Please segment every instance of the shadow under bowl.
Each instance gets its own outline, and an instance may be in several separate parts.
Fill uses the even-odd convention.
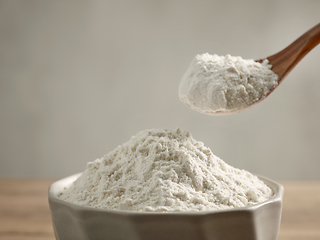
[[[279,231],[282,207],[283,187],[279,184],[267,178],[261,176],[257,176],[274,191],[274,196],[263,202],[250,206],[225,210],[204,211],[194,212],[174,212],[164,213],[105,210],[77,205],[61,200],[58,196],[65,188],[70,186],[82,173],[67,177],[55,182],[49,188],[49,202],[55,235],[57,240],[169,240],[276,240]]]

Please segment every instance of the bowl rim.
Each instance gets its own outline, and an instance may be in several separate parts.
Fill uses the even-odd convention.
[[[262,202],[252,205],[242,207],[238,207],[229,209],[216,210],[194,211],[170,212],[155,212],[137,211],[119,210],[107,209],[103,209],[85,206],[78,205],[61,199],[54,193],[58,191],[61,192],[65,185],[70,184],[76,180],[83,172],[74,174],[56,181],[51,184],[48,189],[48,199],[50,207],[52,203],[64,205],[72,209],[76,210],[107,213],[111,214],[124,215],[136,216],[143,215],[164,215],[168,216],[179,215],[200,216],[205,215],[216,214],[226,212],[251,212],[266,205],[271,204],[275,202],[280,202],[282,205],[282,200],[284,191],[284,187],[280,184],[275,181],[263,176],[257,174],[253,174],[256,176],[272,189],[274,195],[270,198]]]

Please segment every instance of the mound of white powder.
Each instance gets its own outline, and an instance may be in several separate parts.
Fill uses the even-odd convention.
[[[182,101],[192,108],[198,111],[209,114],[222,113],[226,113],[243,109],[263,98],[278,84],[278,76],[271,70],[272,66],[268,64],[268,60],[264,60],[263,63],[256,62],[252,59],[247,60],[242,58],[228,55],[224,56],[213,55],[206,53],[195,57],[181,80],[179,88],[179,96]]]
[[[268,199],[273,195],[272,190],[260,180],[249,172],[232,167],[214,155],[209,148],[205,147],[203,143],[194,139],[189,132],[178,129],[174,131],[159,129],[143,130],[128,141],[103,157],[87,164],[87,168],[75,182],[60,195],[61,199],[80,205],[97,208],[119,210],[146,211],[166,212],[212,210],[232,208],[255,204]]]

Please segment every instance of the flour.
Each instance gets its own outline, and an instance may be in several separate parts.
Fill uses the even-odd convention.
[[[251,205],[269,199],[273,194],[272,190],[260,180],[249,172],[232,167],[214,155],[209,148],[205,147],[203,143],[194,139],[189,132],[178,129],[174,131],[159,129],[143,130],[126,142],[101,158],[87,164],[87,168],[75,182],[61,194],[60,198],[79,205],[105,209],[139,211],[164,212],[194,211],[226,209]]]
[[[252,59],[246,60],[240,57],[236,57],[228,55],[224,56],[213,55],[206,53],[205,54],[197,55],[191,63],[188,69],[181,80],[179,88],[179,96],[181,100],[192,108],[198,111],[210,114],[219,113],[227,113],[233,111],[237,111],[247,107],[265,97],[270,90],[274,89],[277,84],[278,76],[271,70],[272,66],[268,64],[268,59],[261,63],[256,62]]]

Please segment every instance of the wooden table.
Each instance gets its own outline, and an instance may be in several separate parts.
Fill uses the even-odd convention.
[[[0,240],[55,240],[54,236],[51,221],[47,198],[47,191],[49,184],[53,182],[49,180],[0,180]],[[285,188],[285,192],[282,219],[278,240],[320,240],[320,182],[309,182],[281,182]]]

